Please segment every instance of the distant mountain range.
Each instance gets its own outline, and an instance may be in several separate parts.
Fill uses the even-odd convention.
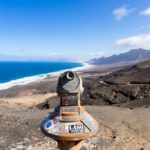
[[[122,64],[120,63],[124,64],[126,63],[128,64],[140,62],[145,60],[149,60],[150,58],[150,50],[141,49],[141,48],[139,49],[133,49],[125,53],[122,53],[117,55],[115,54],[109,57],[104,57],[92,59],[93,60],[88,61],[88,63],[96,65],[107,65],[112,64],[110,65],[119,63]]]

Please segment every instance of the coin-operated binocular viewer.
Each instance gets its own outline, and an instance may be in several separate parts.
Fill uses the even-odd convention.
[[[43,133],[53,138],[58,141],[58,147],[62,150],[80,150],[82,143],[83,140],[93,136],[98,130],[98,124],[94,118],[81,106],[80,105],[80,97],[83,92],[82,80],[81,79],[76,73],[71,71],[67,71],[61,75],[58,81],[57,90],[57,92],[60,97],[60,106],[56,107],[53,113],[48,116],[42,123],[41,125],[41,129]]]

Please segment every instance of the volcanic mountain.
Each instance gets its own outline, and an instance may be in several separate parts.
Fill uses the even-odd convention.
[[[121,65],[126,64],[124,65],[128,64],[131,64],[139,62],[150,59],[150,50],[141,49],[141,48],[139,49],[133,49],[125,53],[122,53],[118,55],[115,54],[109,57],[105,57],[97,58],[96,60],[96,58],[89,61],[88,62],[88,63],[96,65],[102,65],[117,64],[119,63]]]

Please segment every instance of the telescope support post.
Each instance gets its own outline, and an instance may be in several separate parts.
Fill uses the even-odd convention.
[[[80,150],[82,145],[83,140],[79,141],[58,141],[58,146],[60,150]]]

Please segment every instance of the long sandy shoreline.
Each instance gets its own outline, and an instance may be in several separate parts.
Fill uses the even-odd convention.
[[[86,63],[82,63],[83,66],[77,67],[70,69],[66,69],[50,73],[36,75],[34,76],[26,77],[10,81],[5,83],[1,83],[0,86],[0,90],[4,90],[10,88],[14,86],[20,85],[24,85],[35,82],[39,82],[44,79],[48,77],[54,76],[58,76],[65,71],[70,70],[79,72],[85,70],[87,70],[93,66],[91,65]]]
[[[53,77],[59,77],[60,75],[61,74],[66,71],[69,70],[75,71],[79,73],[79,74],[83,74],[84,72],[84,76],[89,76],[90,73],[90,76],[97,76],[98,74],[101,75],[105,75],[106,72],[109,73],[113,71],[118,70],[119,66],[111,65],[113,66],[107,65],[93,65],[86,63],[80,63],[84,66],[77,67],[70,69],[66,69],[54,72],[43,74],[41,74],[33,76],[26,77],[10,81],[5,83],[1,83],[0,86],[0,91],[2,90],[6,90],[14,86],[23,85],[32,84],[30,83],[39,82],[45,80],[46,78]]]

